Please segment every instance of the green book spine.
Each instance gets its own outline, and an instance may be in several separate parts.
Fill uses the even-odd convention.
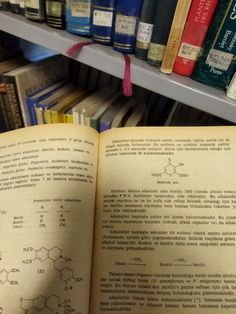
[[[135,52],[135,56],[138,58],[145,60],[147,59],[148,50],[151,39],[152,34],[154,25],[155,16],[158,0],[144,0],[138,27],[137,39]]]
[[[192,79],[199,81],[207,85],[213,86],[220,89],[226,89],[226,88],[230,82],[231,78],[236,70],[236,26],[236,0],[224,1],[226,0],[220,0],[219,4],[212,22],[209,28],[203,47],[202,51],[192,75]]]
[[[176,6],[177,4],[177,0],[166,0],[164,1],[158,1],[157,5],[156,10],[154,25],[150,46],[149,47],[147,60],[149,64],[156,65],[160,65],[162,61],[169,34],[175,11]]]

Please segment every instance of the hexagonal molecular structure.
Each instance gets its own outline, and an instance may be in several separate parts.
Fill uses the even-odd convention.
[[[21,302],[20,306],[22,310],[24,310],[25,313],[28,313],[33,307],[33,299],[22,299]]]
[[[61,306],[60,299],[59,297],[55,295],[52,295],[47,298],[47,307],[54,313],[56,313],[60,311]]]
[[[39,296],[33,300],[34,308],[39,311],[40,311],[44,308],[46,307],[46,298],[43,296],[41,295]]]
[[[71,279],[73,278],[73,270],[71,268],[67,267],[63,269],[62,269],[60,273],[60,277],[63,281],[67,282]]]
[[[43,262],[44,261],[49,257],[49,253],[47,249],[43,247],[41,248],[40,249],[36,251],[36,257],[39,261]]]
[[[60,271],[64,268],[65,268],[67,264],[65,260],[65,258],[61,257],[55,261],[54,262],[54,266],[56,270]]]
[[[55,247],[49,250],[49,258],[54,261],[55,261],[60,258],[62,257],[62,250],[56,247]]]
[[[165,167],[165,172],[170,176],[174,174],[175,172],[176,174],[176,167],[172,165],[169,165]]]
[[[3,269],[4,270],[0,270],[0,283],[2,284],[8,281],[8,272],[7,271]]]

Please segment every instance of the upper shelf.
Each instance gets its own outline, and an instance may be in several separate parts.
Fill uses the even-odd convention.
[[[168,75],[162,74],[158,68],[150,66],[147,62],[139,60],[132,56],[131,59],[132,63],[131,68],[131,79],[134,84],[176,100],[230,121],[236,123],[236,101],[232,100],[226,96],[224,92],[197,82],[185,77],[174,74]],[[73,35],[65,31],[56,30],[43,23],[41,24],[27,20],[25,17],[8,12],[0,12],[0,30],[7,32],[55,51],[66,56],[66,51],[72,46],[77,43],[85,41],[90,41],[90,39]],[[124,59],[122,55],[116,52],[110,47],[98,45],[87,46],[82,49],[76,58],[76,60],[123,79],[124,67]]]

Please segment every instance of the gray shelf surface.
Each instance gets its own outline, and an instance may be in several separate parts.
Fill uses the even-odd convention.
[[[158,68],[150,66],[147,62],[143,61],[131,56],[132,65],[131,66],[131,79],[132,83],[181,102],[232,122],[236,124],[236,102],[226,96],[225,92],[205,85],[185,77],[174,74],[168,75],[162,74]],[[8,12],[0,12],[0,29],[16,36],[53,50],[63,55],[67,55],[66,52],[70,47],[79,42],[90,41],[90,39],[73,35],[63,30],[56,30],[49,27],[44,23],[31,22],[24,17]],[[85,46],[74,59],[103,71],[119,78],[123,78],[124,70],[124,59],[122,55],[116,52],[110,47],[99,45]]]

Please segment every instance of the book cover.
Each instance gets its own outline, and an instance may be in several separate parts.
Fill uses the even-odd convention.
[[[176,56],[177,55],[181,39],[186,21],[189,11],[192,0],[178,0],[171,27],[167,43],[162,62],[160,70],[163,73],[167,74],[171,74],[173,70],[173,67]]]
[[[153,31],[148,51],[147,60],[148,63],[155,66],[161,64],[166,46],[173,19],[174,14],[176,8],[177,0],[167,0],[163,1],[157,0],[154,23]]]
[[[139,20],[136,45],[135,51],[135,55],[136,57],[141,59],[146,60],[147,58],[148,51],[152,36],[155,18],[157,4],[159,0],[144,0]]]
[[[45,4],[46,9],[45,12],[45,19],[47,24],[52,27],[60,29],[65,29],[65,0],[47,0]]]
[[[66,77],[68,69],[67,63],[67,59],[61,56],[55,56],[37,63],[33,63],[12,71],[8,72],[3,75],[3,79],[6,84],[10,84],[12,92],[15,94],[11,96],[14,98],[14,105],[12,105],[20,114],[23,118],[23,123],[21,126],[30,126],[30,120],[28,108],[26,102],[26,97],[42,89],[47,87],[51,84],[57,81]]]
[[[115,16],[116,4],[117,0],[93,0],[92,27],[92,36],[94,41],[103,44],[110,45],[113,43],[114,27]]]
[[[236,32],[235,25],[236,13],[235,15],[236,0],[225,1],[221,0],[220,1],[211,24],[207,33],[201,54],[198,59],[191,78],[202,83],[221,89],[226,89],[236,69],[236,62],[235,58],[236,50]]]
[[[173,70],[175,73],[186,76],[191,76],[197,59],[199,55],[202,46],[209,26],[211,22],[213,16],[219,0],[193,0],[190,9],[188,17],[185,25],[183,34],[181,40],[180,47],[174,63]]]
[[[40,22],[43,22],[45,19],[45,5],[44,0],[25,0],[25,17],[28,19]]]
[[[142,0],[117,0],[117,5],[115,25],[115,32],[114,37],[113,48],[117,51],[125,53],[134,53],[135,49],[136,39],[137,35],[138,21],[142,7]]]
[[[34,95],[28,96],[26,97],[26,101],[28,109],[30,121],[30,125],[37,125],[37,119],[35,109],[38,103],[43,100],[47,98],[53,94],[54,92],[55,91],[60,88],[66,84],[66,81],[60,81],[53,84],[48,87],[38,92],[33,94]]]
[[[92,0],[70,0],[66,2],[66,28],[68,32],[84,36],[91,36],[92,32]]]

